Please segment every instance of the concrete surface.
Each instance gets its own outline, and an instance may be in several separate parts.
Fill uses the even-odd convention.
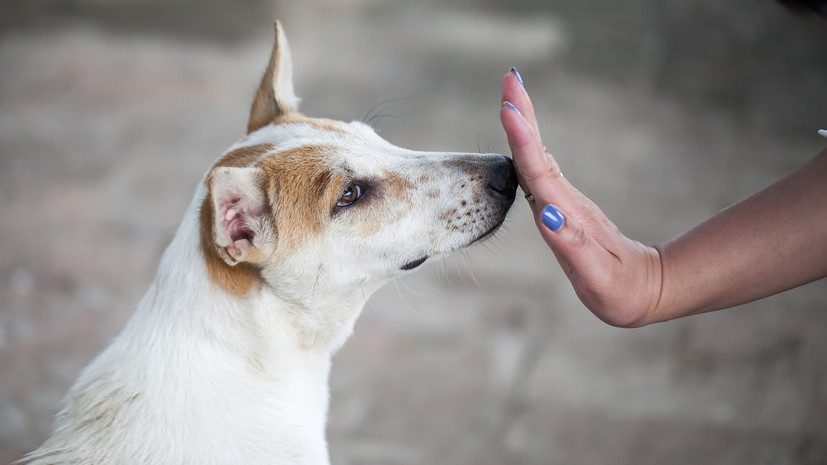
[[[393,143],[416,149],[508,151],[498,119],[500,77],[512,66],[519,67],[535,100],[546,141],[570,179],[597,202],[627,235],[648,243],[663,241],[802,164],[826,145],[815,130],[827,127],[827,22],[794,17],[770,1],[670,1],[515,2],[340,0],[317,2],[202,2],[19,0],[9,2],[0,27],[0,311],[0,463],[12,461],[44,440],[60,400],[82,367],[118,333],[151,280],[160,255],[204,170],[244,131],[248,107],[271,45],[271,19],[283,20],[294,54],[297,89],[306,114],[351,120],[366,117]],[[496,239],[429,266],[372,297],[348,345],[334,358],[329,440],[335,464],[826,464],[827,458],[827,284],[824,280],[739,308],[634,330],[608,328],[582,307],[536,231],[521,198]]]

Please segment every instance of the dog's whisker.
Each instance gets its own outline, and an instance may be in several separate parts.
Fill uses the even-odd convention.
[[[467,250],[463,250],[461,256],[463,263],[465,266],[466,270],[470,276],[477,288],[481,287],[475,275],[472,265],[472,260],[468,254]]]
[[[450,287],[456,287],[456,286],[449,276],[447,269],[448,265],[447,264],[447,259],[443,256],[440,261],[442,265],[443,275],[446,285]]]
[[[456,273],[459,277],[462,282],[463,286],[468,284],[466,281],[465,277],[460,268],[460,266],[459,259],[455,259],[453,260],[456,271]]]
[[[412,100],[409,98],[400,97],[385,100],[378,103],[369,109],[361,121],[365,124],[372,126],[375,121],[383,117],[393,117],[399,121],[406,123],[407,121],[400,117],[391,114],[385,111],[385,107],[389,106],[394,103]]]
[[[318,287],[324,268],[324,264],[321,264],[318,268],[315,281],[311,291],[311,296],[313,301],[315,302],[316,300],[316,291]]]
[[[370,303],[369,299],[370,298],[366,295],[364,287],[360,289],[364,303],[364,307],[363,312],[373,313],[373,309]]]
[[[386,118],[393,119],[399,122],[407,124],[408,121],[401,117],[397,115],[389,113],[383,112],[372,116],[365,124],[372,126],[381,119]]]
[[[477,152],[480,153],[492,153],[492,143],[489,142],[486,146],[486,147],[485,151],[482,150],[481,145],[481,135],[478,134],[477,139]]]
[[[393,101],[393,99],[384,100],[379,102],[375,104],[368,110],[364,116],[361,121],[366,124],[370,122],[374,111],[378,111],[381,107]]]
[[[515,244],[518,242],[512,237],[510,228],[502,227],[495,236],[495,238],[504,240],[510,243]]]
[[[385,316],[380,312],[374,309],[374,308],[370,303],[369,299],[365,293],[365,289],[362,287],[362,295],[365,300],[365,306],[363,312],[375,315],[378,315],[378,318],[381,323],[390,326],[394,328],[399,328],[402,326],[399,324],[394,322]]]
[[[500,243],[500,239],[504,239],[507,237],[504,235],[497,235],[491,238],[493,239],[489,245],[490,245],[490,247],[495,253],[503,250],[503,248],[501,244]]]
[[[466,275],[470,277],[470,272],[467,260],[466,249],[462,249],[456,256],[455,263],[458,269],[458,273],[462,278],[463,284],[467,284],[465,277]],[[460,266],[463,268],[460,270]]]
[[[401,286],[404,286],[407,291],[413,293],[410,288],[407,284],[402,282],[403,280],[394,280],[394,286],[397,292],[398,297],[399,296],[407,310],[415,314],[419,315],[419,311],[413,306],[409,302],[405,297],[404,293],[402,291]]]
[[[422,298],[428,297],[428,295],[422,292],[415,289],[410,285],[406,279],[401,279],[393,281],[404,287],[405,290],[410,294],[414,295],[415,297]]]

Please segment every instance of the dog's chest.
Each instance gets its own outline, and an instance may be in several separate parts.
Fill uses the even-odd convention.
[[[79,463],[150,464],[219,464],[328,463],[324,435],[324,421],[328,395],[326,384],[329,360],[301,362],[301,358],[291,357],[290,362],[277,365],[271,357],[256,365],[249,358],[226,352],[221,345],[205,337],[188,347],[178,345],[176,353],[165,351],[168,357],[160,358],[148,351],[134,358],[117,341],[90,366],[71,394],[71,403],[62,416],[69,436],[98,446],[73,451],[71,458]],[[166,341],[156,341],[156,348],[163,350]]]

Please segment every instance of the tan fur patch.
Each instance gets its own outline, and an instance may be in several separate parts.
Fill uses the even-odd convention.
[[[298,246],[320,231],[340,193],[334,186],[341,184],[341,175],[334,175],[321,156],[324,152],[334,148],[326,146],[304,146],[267,157],[261,160],[258,166],[267,174],[265,178],[268,183],[266,192],[271,200],[279,241],[277,249],[289,250]]]
[[[314,128],[343,134],[349,133],[347,129],[343,127],[343,122],[325,118],[314,118],[308,117],[298,112],[287,112],[279,115],[273,122],[275,124],[305,124]]]
[[[377,233],[384,227],[402,219],[409,213],[414,189],[414,185],[406,178],[396,173],[387,170],[383,171],[385,178],[382,182],[382,193],[385,198],[381,201],[364,208],[359,214],[359,227],[357,231],[360,237],[366,237]]]
[[[209,180],[207,180],[208,193],[202,204],[200,214],[200,243],[205,259],[209,278],[216,284],[234,295],[242,296],[260,284],[261,280],[258,270],[250,264],[242,263],[232,266],[223,260],[216,249],[214,229],[215,214],[212,199],[212,193],[209,188]],[[274,148],[270,143],[238,148],[227,153],[214,164],[213,168],[221,166],[232,167],[242,167],[253,163]]]
[[[274,150],[273,144],[259,144],[259,145],[240,147],[225,154],[214,164],[212,168],[219,167],[242,167],[247,166],[255,162],[261,158],[266,154]]]
[[[413,190],[414,190],[414,184],[404,177],[396,173],[385,170],[384,174],[387,180],[387,191],[393,197],[396,202],[410,203]]]

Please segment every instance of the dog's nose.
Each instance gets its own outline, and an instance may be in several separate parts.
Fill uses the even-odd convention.
[[[492,193],[513,202],[516,195],[516,190],[518,185],[516,173],[513,162],[510,158],[504,156],[500,156],[493,167],[488,183],[488,190]]]

